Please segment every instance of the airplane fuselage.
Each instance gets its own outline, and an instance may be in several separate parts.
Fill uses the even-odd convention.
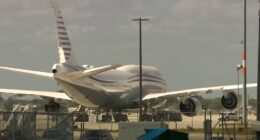
[[[74,101],[82,105],[90,107],[111,108],[119,109],[124,108],[134,108],[138,106],[139,98],[139,65],[125,65],[118,68],[100,73],[94,76],[90,76],[82,79],[65,78],[57,76],[55,78],[61,87],[70,98]],[[143,66],[142,84],[143,88],[143,96],[149,93],[164,92],[168,91],[167,85],[165,81],[162,77],[157,68],[149,66]]]

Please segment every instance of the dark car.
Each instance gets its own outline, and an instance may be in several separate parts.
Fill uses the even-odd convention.
[[[89,129],[85,131],[82,137],[82,140],[113,140],[112,137],[111,133],[107,130],[105,129]]]

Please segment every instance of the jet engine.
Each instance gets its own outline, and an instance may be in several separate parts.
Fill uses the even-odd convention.
[[[223,106],[227,109],[232,109],[236,108],[238,102],[238,98],[235,92],[233,91],[229,91],[225,92],[221,99],[221,102]]]
[[[145,101],[145,103],[148,107],[149,109],[149,107],[156,110],[175,110],[175,111],[179,110],[180,98],[176,97],[168,97],[167,99],[163,98],[156,99],[152,99],[147,101]],[[137,106],[138,108],[138,105]]]
[[[181,102],[179,106],[180,110],[184,115],[189,116],[189,117],[194,116],[196,115],[199,108],[200,108],[201,104],[198,99],[197,99],[193,97],[188,97],[190,98],[187,98]]]

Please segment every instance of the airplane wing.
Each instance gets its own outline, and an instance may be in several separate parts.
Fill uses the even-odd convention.
[[[0,66],[0,69],[8,71],[11,71],[21,73],[31,74],[34,75],[48,78],[53,79],[53,73],[43,72],[30,70],[20,69],[15,68],[7,67]]]
[[[199,88],[183,90],[169,92],[159,93],[152,93],[145,96],[144,96],[142,100],[147,100],[156,98],[165,97],[174,96],[178,97],[189,96],[194,96],[200,93],[211,93],[215,91],[220,91],[224,92],[230,90],[239,88],[238,87],[238,85],[228,85],[226,86],[221,86],[209,87]],[[254,87],[258,86],[257,85],[256,83],[249,83],[251,84],[247,84],[247,88]],[[239,87],[240,88],[241,88],[244,86],[240,84]]]
[[[10,89],[4,89],[0,88],[0,93],[9,94],[15,94],[30,95],[48,97],[56,98],[61,99],[70,100],[72,99],[65,94],[65,93],[60,92],[56,92],[40,91],[26,90]]]

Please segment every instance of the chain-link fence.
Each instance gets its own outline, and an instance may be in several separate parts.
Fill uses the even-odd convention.
[[[88,135],[91,129],[91,133],[95,133],[100,136],[105,136],[113,138],[117,138],[118,126],[117,122],[122,121],[137,122],[139,118],[138,112],[112,113],[105,113],[97,115],[96,114],[78,113],[59,113],[31,112],[0,112],[0,140],[48,140],[46,139],[55,140],[77,140],[84,139]],[[200,130],[201,133],[203,133],[203,127],[204,117],[203,113],[193,117],[188,117],[175,112],[168,112],[166,113],[148,114],[144,115],[143,121],[162,121],[167,124],[170,129],[175,129],[188,132],[191,132],[195,130]],[[224,128],[228,128],[230,131],[230,133],[233,133],[233,128],[237,133],[242,126],[240,121],[229,120],[225,122]],[[221,129],[222,127],[219,114],[212,114],[212,127],[217,131]],[[249,121],[254,120],[255,116],[249,114]]]
[[[45,139],[56,139],[69,140],[73,139],[73,125],[74,127],[73,119],[73,115],[66,113],[49,113],[29,112],[0,112],[1,119],[0,122],[0,130],[1,134],[0,139],[3,140],[29,140],[38,139],[36,140]]]

